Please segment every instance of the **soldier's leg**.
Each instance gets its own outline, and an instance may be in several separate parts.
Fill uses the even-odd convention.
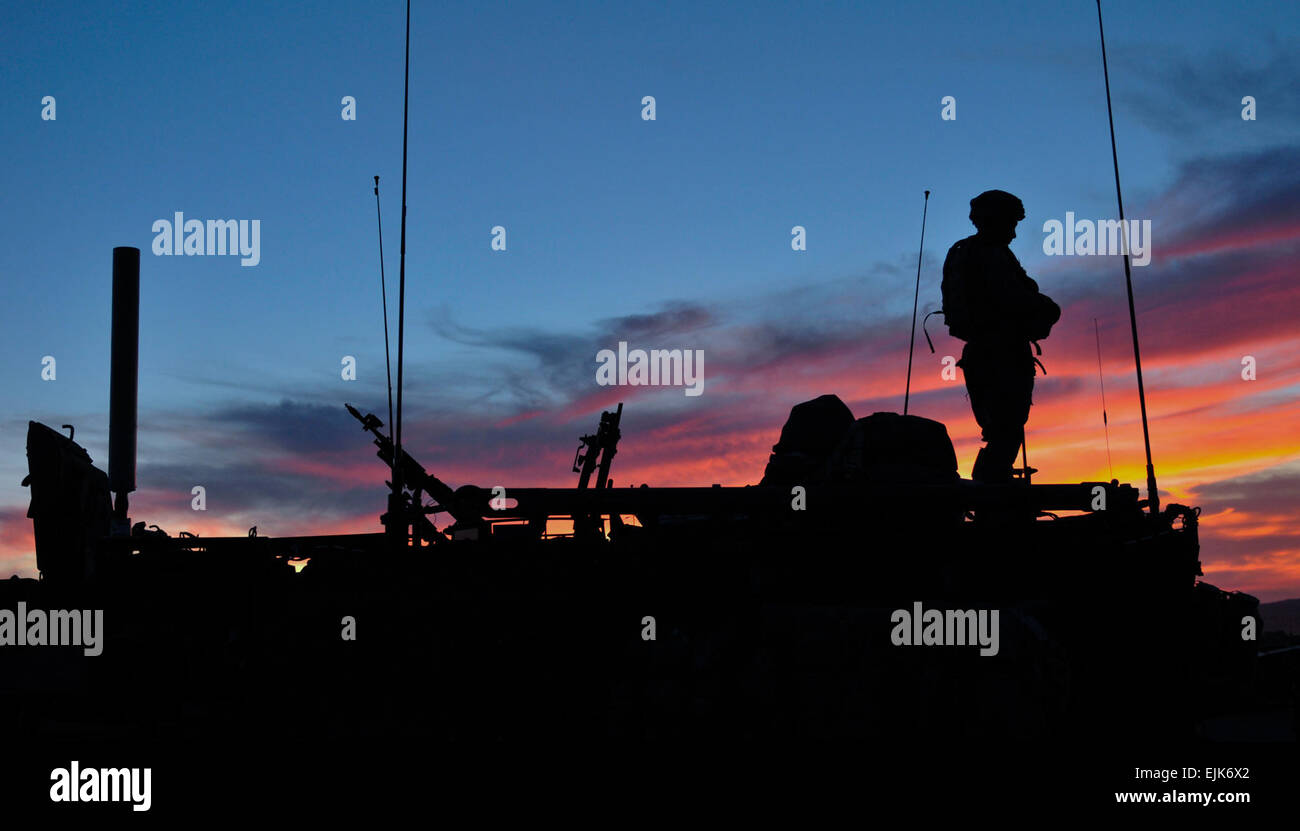
[[[1004,373],[985,351],[967,343],[959,365],[962,369],[973,414],[982,431],[982,437],[988,445],[979,450],[971,474],[972,480],[990,483],[1009,481],[1011,464],[1005,460],[1007,443],[1015,437],[1009,435],[1002,400],[1005,396],[1005,380],[1001,377]],[[1011,452],[1015,453],[1019,446],[1018,442]]]
[[[1033,376],[1016,363],[1004,362],[988,369],[986,378],[982,378],[979,385],[981,394],[980,413],[986,447],[980,452],[972,478],[987,483],[1006,483],[1012,481],[1012,474],[1024,437],[1024,427],[1027,420],[1031,399]]]
[[[1015,364],[1003,366],[998,374],[989,427],[985,431],[987,442],[986,478],[980,481],[1009,482],[1024,440],[1024,432],[1032,402],[1033,374],[1032,366],[1027,370]]]
[[[991,423],[988,401],[991,397],[989,387],[989,375],[987,369],[987,363],[971,344],[967,344],[957,365],[962,369],[969,402],[976,421],[981,428],[981,436],[983,440],[988,441],[988,428]],[[989,472],[986,448],[980,448],[971,471],[971,480],[984,481]]]

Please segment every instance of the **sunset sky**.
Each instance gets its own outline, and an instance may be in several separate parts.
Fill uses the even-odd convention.
[[[1117,256],[1045,256],[1044,221],[1117,217],[1094,2],[827,4],[435,4],[417,0],[412,13],[405,440],[413,455],[450,484],[567,486],[578,435],[594,430],[600,410],[625,402],[616,485],[755,484],[792,404],[836,392],[858,416],[902,408],[923,190],[931,190],[920,291],[922,314],[937,307],[945,250],[971,232],[969,198],[992,187],[1017,193],[1027,210],[1011,248],[1064,313],[1045,348],[1027,438],[1041,482],[1110,479],[1093,322],[1098,319],[1114,478],[1144,486],[1143,453],[1122,263]],[[28,420],[76,425],[76,440],[106,469],[112,247],[142,249],[138,492],[131,496],[132,519],[207,535],[377,532],[386,471],[342,402],[387,417],[373,176],[380,174],[392,322],[395,339],[401,158],[403,3],[141,4],[22,5],[6,10],[0,78],[0,218],[0,574],[35,575],[24,448]],[[1156,2],[1105,7],[1115,125],[1127,216],[1152,221],[1153,262],[1133,272],[1156,469],[1165,500],[1202,506],[1202,561],[1208,582],[1273,600],[1300,596],[1300,142],[1300,6],[1279,3]],[[946,423],[967,476],[979,442],[961,382],[941,379],[941,360],[962,347],[932,318],[933,356],[918,329],[911,411]],[[704,350],[704,392],[596,385],[596,353],[623,341],[632,347]],[[153,223],[178,211],[193,219],[260,219],[261,264],[249,268],[230,256],[153,256]],[[1123,562],[1097,562],[1091,579],[1122,580]],[[190,511],[192,486],[206,487],[208,511]],[[791,250],[794,225],[807,228],[807,251]],[[506,227],[507,251],[490,249],[495,225]],[[340,118],[343,96],[356,97],[356,121]],[[45,355],[57,358],[57,380],[40,378]],[[944,95],[956,98],[956,120],[940,119]],[[358,380],[340,377],[346,355],[356,356]],[[656,97],[656,120],[642,120],[642,97]],[[1243,96],[1255,97],[1257,119],[1242,120]],[[41,119],[43,97],[56,98],[56,120]],[[1256,380],[1242,379],[1244,357],[1254,358]]]

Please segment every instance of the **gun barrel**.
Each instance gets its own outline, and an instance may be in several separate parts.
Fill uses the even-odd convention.
[[[407,488],[424,490],[438,501],[441,507],[459,521],[472,522],[481,520],[483,515],[481,511],[477,513],[447,485],[435,476],[427,472],[404,448],[401,454],[401,469],[402,481]],[[363,415],[349,404],[344,404],[348,411],[362,423],[363,428],[375,436],[374,443],[378,449],[377,456],[389,466],[393,466],[394,448],[392,440],[381,432],[382,422],[372,414]]]

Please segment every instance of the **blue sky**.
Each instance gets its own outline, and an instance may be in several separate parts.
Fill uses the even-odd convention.
[[[1017,193],[1028,207],[1014,250],[1053,297],[1089,297],[1123,324],[1122,274],[1113,262],[1071,270],[1041,254],[1041,222],[1065,216],[1113,217],[1115,200],[1094,3],[414,4],[412,20],[406,387],[413,418],[446,425],[481,420],[484,431],[528,411],[565,412],[564,420],[508,439],[520,448],[587,431],[599,409],[574,410],[592,390],[590,362],[605,332],[686,333],[736,365],[824,333],[891,325],[903,355],[924,189],[931,189],[922,307],[935,307],[942,251],[969,232],[968,199],[993,186]],[[23,442],[27,419],[73,424],[95,460],[105,464],[111,248],[129,244],[142,249],[141,467],[210,463],[214,447],[245,458],[266,448],[229,437],[234,424],[276,432],[276,451],[324,449],[295,438],[345,400],[385,409],[373,175],[380,174],[394,326],[400,190],[403,3],[312,3],[38,4],[10,8],[0,38],[4,245],[0,245],[0,472],[0,506],[25,507]],[[1106,17],[1120,156],[1129,216],[1202,218],[1209,200],[1178,203],[1192,171],[1295,148],[1298,7],[1291,3],[1109,3]],[[178,211],[188,218],[261,220],[261,265],[246,269],[233,257],[153,257],[151,224]],[[512,469],[504,438],[457,436],[465,454]],[[687,411],[677,397],[645,402],[663,428]],[[1151,281],[1173,281],[1156,268],[1135,273],[1139,297],[1155,302]],[[1126,330],[1107,326],[1116,373],[1123,371]],[[763,403],[773,435],[794,397]],[[744,396],[720,393],[697,407],[744,408]],[[1259,121],[1242,122],[1240,97],[1258,96]],[[340,380],[341,356],[357,356],[359,380]],[[243,509],[274,513],[282,487]],[[58,381],[40,380],[41,356],[58,358]],[[790,250],[791,226],[807,227],[808,251]],[[451,452],[446,432],[422,440],[430,453]],[[490,250],[492,226],[507,228],[508,251]],[[57,98],[57,121],[40,120],[42,96]],[[342,96],[356,96],[357,120],[340,119]],[[640,119],[642,96],[656,96],[657,120]],[[944,95],[957,98],[957,120],[939,119]],[[342,427],[328,439],[368,446]],[[1179,228],[1156,224],[1156,240],[1179,237]]]

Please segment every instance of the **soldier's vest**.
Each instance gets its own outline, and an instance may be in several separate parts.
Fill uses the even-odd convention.
[[[967,342],[993,332],[1029,341],[1038,341],[1048,337],[1053,326],[1059,320],[1061,311],[1058,305],[1039,291],[1028,292],[1015,307],[999,310],[999,320],[977,320],[971,309],[970,296],[971,288],[970,279],[974,246],[969,239],[960,241],[953,246],[945,260],[941,289],[943,301],[942,314],[952,336]]]

